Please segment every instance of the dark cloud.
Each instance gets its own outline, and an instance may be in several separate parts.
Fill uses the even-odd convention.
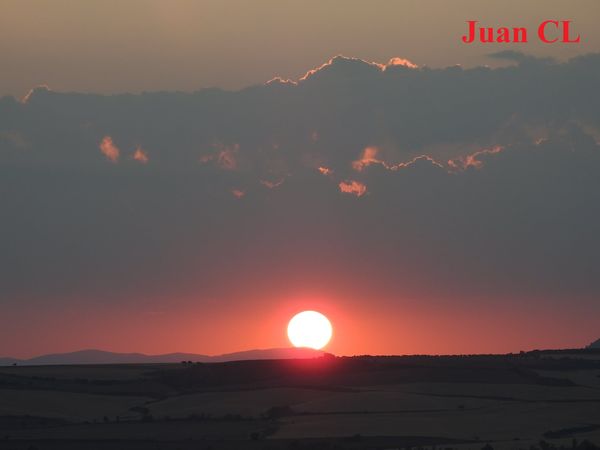
[[[548,57],[543,58],[537,57],[513,50],[504,50],[488,54],[488,57],[495,59],[499,59],[504,60],[515,62],[521,64],[555,64],[556,60],[552,58]]]
[[[425,298],[448,296],[468,303],[499,295],[516,300],[526,297],[541,305],[592,301],[600,291],[600,273],[596,258],[600,251],[600,156],[597,139],[600,128],[600,55],[590,55],[564,63],[524,64],[501,69],[417,68],[405,63],[382,65],[338,57],[294,83],[273,82],[239,91],[205,90],[194,93],[153,93],[107,96],[55,92],[41,87],[21,103],[9,98],[0,99],[0,187],[2,215],[0,295],[4,302],[67,298],[106,302],[188,290],[207,295],[217,293],[241,302],[239,291],[291,289],[305,285],[363,289],[367,292],[422,293]],[[526,57],[503,54],[522,63]]]

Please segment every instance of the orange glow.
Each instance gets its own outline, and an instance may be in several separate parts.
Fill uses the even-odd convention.
[[[361,171],[368,166],[372,164],[382,164],[386,167],[388,166],[381,160],[377,158],[379,151],[380,150],[376,147],[371,146],[364,149],[360,159],[352,162],[353,169],[360,172]]]
[[[99,145],[101,151],[110,162],[114,163],[118,162],[119,156],[120,156],[120,152],[119,148],[115,146],[111,137],[109,136],[105,136]]]
[[[366,193],[367,189],[366,185],[360,182],[353,180],[349,180],[347,181],[343,181],[338,184],[339,188],[342,193],[345,193],[355,195],[358,197],[360,197]]]
[[[157,292],[149,295],[147,305],[134,304],[128,296],[113,296],[115,303],[86,305],[75,302],[66,309],[56,309],[53,304],[44,304],[34,310],[18,304],[3,330],[6,336],[17,335],[25,319],[37,334],[26,333],[9,349],[16,357],[29,357],[44,353],[71,351],[87,348],[99,348],[111,351],[156,354],[178,351],[213,355],[251,349],[289,346],[285,325],[296,312],[308,309],[320,311],[334,320],[335,336],[326,347],[326,351],[339,355],[376,354],[434,354],[501,353],[539,348],[576,348],[597,333],[597,322],[590,320],[575,328],[571,327],[581,316],[574,310],[542,311],[529,306],[525,298],[517,305],[506,303],[491,309],[459,304],[460,298],[444,297],[433,315],[429,303],[433,298],[423,293],[402,289],[391,298],[355,285],[344,287],[349,279],[331,276],[329,282],[335,286],[330,295],[311,292],[290,295],[282,291],[273,292],[242,285],[235,295],[243,296],[244,302],[235,303],[234,297],[223,297],[226,301],[207,305],[198,301],[197,287],[191,288],[188,294],[165,296]],[[372,308],[381,301],[397,304],[397,308]],[[506,322],[514,325],[514,332],[506,334]],[[590,307],[588,316],[595,317],[593,311]],[[247,320],[258,316],[262,320]],[[537,327],[531,327],[532,319]]]
[[[139,146],[138,146],[135,151],[133,155],[132,159],[141,163],[144,164],[148,163],[149,159],[146,152]]]
[[[319,166],[321,167],[318,167],[318,171],[322,174],[328,176],[333,174],[333,170],[329,168],[323,166]]]
[[[233,196],[239,199],[243,198],[244,197],[246,193],[242,190],[238,189],[233,188],[235,189],[231,189],[231,192]]]

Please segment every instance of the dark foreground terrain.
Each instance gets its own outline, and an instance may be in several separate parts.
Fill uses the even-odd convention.
[[[600,441],[600,349],[531,352],[514,355],[370,357],[325,357],[310,359],[247,361],[220,363],[140,364],[57,366],[20,366],[0,367],[0,449],[164,449],[336,449],[389,448],[453,450],[468,449],[510,449],[543,450],[560,449],[593,450]]]

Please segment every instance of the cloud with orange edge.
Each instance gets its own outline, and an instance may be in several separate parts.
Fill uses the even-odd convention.
[[[484,166],[484,162],[480,159],[482,156],[498,154],[504,150],[503,146],[498,145],[493,147],[480,150],[468,155],[464,156],[448,161],[448,165],[453,169],[458,170],[465,170],[469,168],[480,169]]]
[[[364,149],[361,155],[360,159],[353,161],[352,164],[353,169],[359,172],[367,167],[372,164],[381,164],[387,167],[385,162],[377,158],[379,153],[379,149],[373,146],[369,146]]]
[[[418,69],[418,65],[415,64],[409,60],[404,58],[396,57],[392,57],[388,62],[382,69],[382,70],[386,70],[387,68],[397,66],[401,66],[406,67],[412,69]]]
[[[40,84],[29,90],[27,94],[21,99],[21,103],[26,104],[27,104],[34,95],[38,93],[45,92],[51,92],[51,91],[50,87],[46,84]]]
[[[343,55],[338,55],[328,60],[328,61],[323,64],[313,69],[307,71],[298,81],[299,82],[305,81],[319,72],[337,63],[342,62],[352,62],[363,63],[376,68],[383,70],[384,65],[378,63],[370,62],[364,60],[359,58],[351,57],[347,57]]]
[[[388,163],[379,157],[380,149],[374,146],[369,146],[364,149],[359,159],[352,162],[352,168],[358,172],[365,170],[368,166],[377,164],[388,170],[395,171],[412,166],[413,165],[422,161],[426,161],[433,165],[444,169],[444,166],[428,155],[423,155],[417,156],[408,161],[395,164]]]
[[[404,168],[408,168],[422,162],[426,162],[438,168],[446,170],[444,166],[429,155],[421,155],[417,156],[406,162],[398,163],[398,164],[387,167],[391,170],[396,171]]]
[[[391,67],[405,67],[411,69],[418,69],[418,65],[405,58],[397,57],[393,57],[385,64],[367,61],[360,58],[351,57],[347,57],[343,55],[337,55],[321,65],[306,72],[295,84],[299,82],[305,81],[319,72],[333,65],[337,62],[348,62],[361,63],[378,69],[382,72]],[[281,82],[284,80],[276,78],[268,82],[270,83],[274,81]],[[289,80],[285,81],[289,83]]]
[[[276,76],[266,82],[265,85],[275,84],[286,85],[297,85],[297,82],[294,81],[290,79],[285,79],[279,76]]]

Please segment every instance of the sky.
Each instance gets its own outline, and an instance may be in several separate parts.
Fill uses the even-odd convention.
[[[330,317],[335,335],[326,350],[336,354],[447,354],[513,352],[538,348],[575,348],[599,338],[600,166],[600,33],[593,26],[597,2],[501,2],[464,2],[440,14],[446,2],[137,2],[2,1],[0,20],[0,212],[0,356],[22,357],[88,348],[145,353],[189,352],[213,354],[290,345],[284,332],[289,319],[300,310],[315,309]],[[473,17],[489,23],[532,26],[548,18],[573,19],[581,44],[464,45],[458,40]]]
[[[78,0],[2,0],[0,19],[0,54],[2,58],[2,76],[0,80],[0,96],[8,94],[22,98],[34,85],[45,84],[58,91],[116,93],[167,90],[193,91],[205,87],[236,89],[263,82],[277,75],[286,78],[299,78],[308,69],[319,65],[338,54],[382,62],[399,55],[422,66],[441,67],[457,64],[468,66],[499,63],[485,57],[488,53],[509,47],[541,56],[550,56],[563,59],[600,48],[600,33],[597,26],[600,8],[596,0],[569,2],[554,0],[505,0],[501,1],[455,0],[450,3],[443,0],[304,1],[278,0],[247,1],[241,0],[127,0],[93,0],[82,2]],[[460,40],[468,20],[477,20],[489,26],[530,27],[533,33],[540,22],[547,19],[572,20],[583,41],[581,45],[548,45],[533,41],[525,45],[463,45]]]

